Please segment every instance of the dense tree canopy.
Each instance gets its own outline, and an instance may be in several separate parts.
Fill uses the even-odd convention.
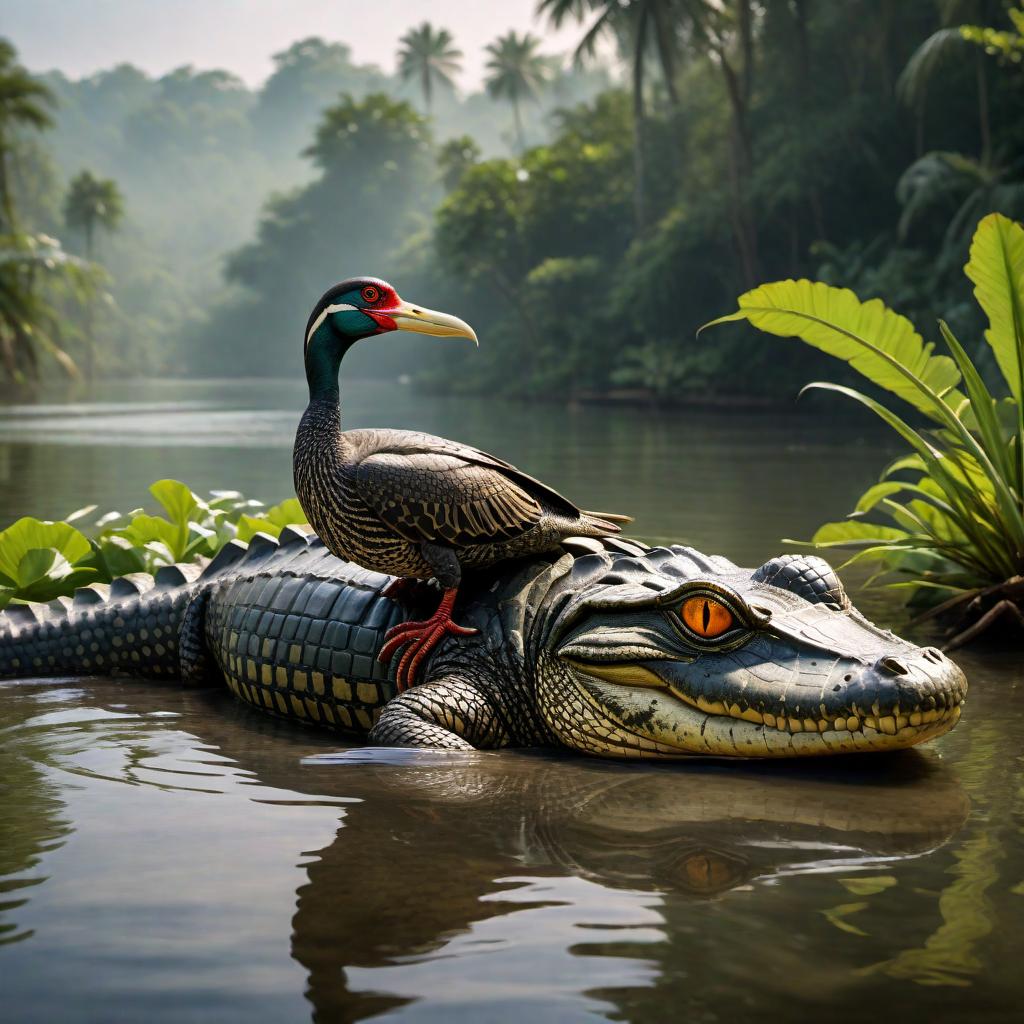
[[[631,388],[668,400],[684,393],[787,396],[807,374],[807,353],[766,348],[738,329],[696,342],[692,331],[755,281],[804,275],[849,284],[926,324],[943,315],[966,337],[977,327],[960,268],[976,220],[988,212],[1024,213],[1024,77],[1017,47],[1023,7],[1008,0],[901,3],[860,0],[835,5],[813,0],[629,0],[540,0],[537,11],[558,24],[579,24],[578,61],[550,61],[537,40],[509,34],[490,46],[490,88],[464,97],[443,82],[457,76],[459,39],[440,25],[420,26],[404,43],[408,67],[431,68],[430,114],[423,116],[423,77],[356,64],[346,43],[310,37],[275,55],[273,75],[255,92],[224,71],[181,68],[155,80],[125,65],[74,82],[54,72],[40,80],[58,102],[44,147],[20,130],[10,188],[32,229],[60,233],[63,185],[84,165],[118,182],[128,212],[123,228],[102,247],[117,302],[97,327],[97,347],[121,367],[184,372],[297,373],[293,340],[315,296],[346,273],[381,273],[419,301],[457,311],[473,322],[483,342],[478,353],[388,341],[352,362],[350,372],[414,372],[430,387],[561,395]],[[601,66],[602,38],[619,56],[617,71]]]

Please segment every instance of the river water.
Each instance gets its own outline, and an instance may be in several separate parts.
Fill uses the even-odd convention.
[[[345,749],[335,737],[263,717],[222,694],[123,681],[25,680],[0,684],[0,1016],[5,1022],[264,1021],[576,1021],[856,1020],[885,1011],[911,1021],[1019,1020],[1024,948],[1024,666],[1015,651],[974,651],[959,657],[973,686],[961,725],[920,752],[828,762],[640,767],[533,752],[449,756]],[[588,507],[633,513],[638,538],[684,542],[757,565],[827,519],[841,517],[891,453],[888,439],[860,420],[836,422],[831,410],[757,413],[559,407],[424,397],[391,385],[352,383],[346,391],[346,425],[401,425],[459,437],[515,461]],[[185,479],[196,491],[233,487],[272,502],[290,494],[290,443],[304,395],[297,382],[164,382],[107,385],[93,393],[45,392],[26,405],[0,407],[0,527],[23,513],[56,518],[87,502],[124,510],[146,502],[145,485],[162,475]],[[874,618],[899,625],[904,615],[888,596],[853,595]]]

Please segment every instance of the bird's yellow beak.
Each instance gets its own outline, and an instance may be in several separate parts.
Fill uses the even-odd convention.
[[[424,308],[401,300],[397,308],[388,310],[387,314],[393,319],[398,330],[442,337],[466,337],[478,346],[478,339],[473,329],[461,319],[445,313]]]

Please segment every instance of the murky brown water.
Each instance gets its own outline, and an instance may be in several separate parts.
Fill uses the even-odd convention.
[[[861,1019],[884,1010],[912,1020],[1018,1020],[1024,947],[1024,668],[1020,654],[975,653],[961,658],[973,687],[962,725],[937,743],[907,755],[773,766],[681,765],[646,768],[518,751],[462,757],[339,749],[336,738],[264,718],[224,696],[129,682],[22,681],[0,684],[0,1012],[5,1021],[352,1021],[366,1018],[477,1021]],[[586,504],[635,512],[638,536],[680,538],[751,565],[783,549],[779,536],[806,536],[821,519],[841,515],[884,458],[877,434],[850,444],[858,423],[826,435],[813,418],[722,414],[652,415],[640,410],[560,409],[418,399],[372,386],[356,388],[346,407],[350,424],[393,422],[459,436],[518,461]],[[167,384],[128,385],[94,400],[0,412],[0,525],[25,512],[55,516],[89,500],[129,508],[157,475],[180,475],[197,488],[238,487],[275,501],[289,492],[289,445],[302,395],[298,386]],[[893,621],[898,610],[873,596],[871,614]]]

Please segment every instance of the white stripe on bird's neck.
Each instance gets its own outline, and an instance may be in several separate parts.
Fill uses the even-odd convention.
[[[358,308],[351,304],[341,303],[325,307],[311,326],[307,334],[305,341],[304,348],[308,348],[310,342],[312,337],[328,316],[337,312],[349,310],[355,310]]]

